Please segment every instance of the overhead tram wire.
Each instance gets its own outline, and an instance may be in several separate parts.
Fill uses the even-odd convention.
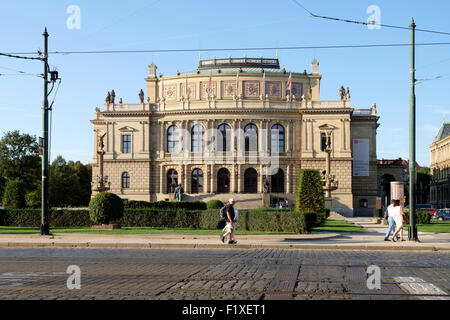
[[[349,23],[358,24],[369,26],[370,25],[383,27],[390,28],[401,29],[406,30],[410,30],[410,27],[399,26],[384,24],[380,24],[372,22],[367,22],[352,20],[333,17],[318,15],[313,13],[300,3],[296,0],[292,0],[292,2],[293,2],[304,10],[312,16],[312,17],[336,21]],[[419,31],[421,32],[437,34],[446,35],[450,35],[450,32],[438,31],[434,30],[422,29],[416,28],[415,31]]]
[[[277,47],[258,47],[236,48],[207,48],[201,49],[197,48],[175,49],[159,49],[137,50],[104,50],[94,51],[96,50],[88,51],[56,51],[50,52],[47,54],[56,55],[85,54],[117,54],[140,53],[169,53],[192,52],[196,52],[200,51],[204,52],[225,51],[258,51],[281,50],[297,50],[320,49],[336,49],[359,48],[404,47],[410,46],[410,43],[389,43],[387,44],[367,44],[345,45],[333,45],[311,46],[299,46]],[[431,46],[450,45],[450,42],[430,42],[426,43],[416,43],[416,46]],[[13,54],[23,54],[21,55],[36,54],[31,52],[21,52]]]

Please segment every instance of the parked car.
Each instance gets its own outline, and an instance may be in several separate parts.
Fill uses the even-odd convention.
[[[421,211],[428,212],[429,212],[432,217],[435,217],[437,210],[432,208],[423,208],[419,209],[420,208],[416,209]]]
[[[438,221],[450,220],[450,209],[438,209],[436,213],[435,219],[440,220]]]

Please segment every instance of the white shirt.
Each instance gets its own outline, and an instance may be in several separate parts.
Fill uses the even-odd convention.
[[[394,218],[394,207],[391,203],[390,207],[389,205],[387,209],[388,213],[388,217],[390,218]]]

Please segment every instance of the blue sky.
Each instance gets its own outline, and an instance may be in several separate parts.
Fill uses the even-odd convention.
[[[408,43],[410,38],[407,30],[388,29],[370,30],[366,27],[311,18],[290,0],[268,1],[159,0],[93,1],[32,0],[19,2],[2,1],[0,5],[0,52],[27,52],[42,49],[42,32],[46,25],[50,34],[50,51],[204,48],[268,47],[387,43]],[[67,159],[91,162],[93,149],[93,127],[89,121],[94,117],[94,108],[102,105],[108,90],[115,89],[117,97],[127,102],[137,102],[139,89],[145,89],[146,66],[154,61],[159,71],[167,75],[180,71],[196,70],[199,52],[186,53],[151,53],[108,55],[51,55],[50,64],[58,69],[63,80],[54,106],[52,152],[52,160],[60,153]],[[282,67],[296,71],[310,70],[310,63],[315,57],[320,63],[320,72],[323,76],[321,87],[321,100],[338,99],[339,86],[350,87],[353,108],[368,108],[376,101],[381,118],[378,133],[378,158],[408,157],[409,93],[409,47],[396,48],[344,49],[315,49],[292,51],[278,51]],[[440,79],[421,83],[417,87],[417,161],[422,165],[430,165],[429,147],[445,117],[450,121],[450,89],[450,46],[417,47],[417,79],[444,76]],[[367,21],[369,15],[365,12],[370,5],[377,5],[381,11],[381,23],[408,26],[413,16],[419,28],[450,31],[450,22],[447,16],[450,9],[449,1],[382,1],[370,0],[328,1],[297,0],[316,14]],[[0,76],[0,135],[14,129],[41,136],[41,121],[42,83],[39,78],[28,76]],[[0,57],[0,73],[14,73],[6,68],[41,74],[42,66],[38,61],[25,61]],[[203,58],[237,56],[274,57],[276,53],[271,51],[226,52],[203,52]],[[66,11],[70,5],[78,5],[81,11],[81,29],[68,29],[66,22],[70,15]],[[450,42],[450,36],[417,32],[417,42]]]

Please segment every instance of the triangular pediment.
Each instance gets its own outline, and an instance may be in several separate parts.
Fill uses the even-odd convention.
[[[125,126],[121,128],[118,130],[121,132],[137,132],[138,130],[132,127],[128,126]]]

